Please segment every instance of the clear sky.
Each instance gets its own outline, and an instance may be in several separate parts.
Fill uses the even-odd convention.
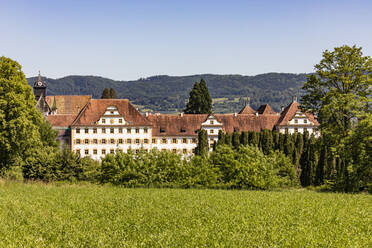
[[[319,62],[323,50],[344,44],[362,46],[365,55],[372,55],[372,1],[351,0],[347,1],[313,0],[294,1],[274,0],[245,1],[241,0],[134,0],[130,1],[60,0],[37,1],[29,0],[0,0],[0,54],[16,60],[22,65],[26,76],[35,76],[40,68],[43,75],[54,78],[70,75],[95,75],[122,80],[128,80],[155,75],[186,75],[206,73],[254,75],[269,72],[290,72],[297,73],[313,71],[313,65]]]

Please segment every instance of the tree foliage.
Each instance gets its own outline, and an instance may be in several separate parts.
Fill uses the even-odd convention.
[[[200,82],[201,83],[195,82],[195,83],[190,93],[189,99],[185,109],[183,111],[187,114],[211,114],[212,112],[212,100],[209,93],[206,83],[202,78]]]
[[[28,84],[19,64],[17,62],[5,57],[0,57],[0,170],[8,168],[12,166],[22,166],[25,160],[30,157],[35,150],[42,150],[47,146],[56,147],[57,145],[56,138],[57,134],[45,120],[35,106],[35,97],[30,86]]]
[[[101,98],[102,99],[116,99],[117,97],[117,95],[114,89],[113,88],[107,89],[109,88],[105,88],[102,93]]]

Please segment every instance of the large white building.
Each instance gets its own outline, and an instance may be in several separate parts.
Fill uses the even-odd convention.
[[[218,134],[220,130],[227,133],[248,131],[277,130],[282,133],[291,133],[307,131],[311,134],[319,135],[317,128],[319,124],[312,114],[302,112],[297,101],[293,99],[292,103],[280,113],[273,111],[269,105],[262,105],[255,111],[247,104],[239,113],[227,114],[142,114],[126,99],[93,99],[89,96],[45,96],[45,91],[38,89],[39,84],[44,87],[45,83],[36,82],[33,89],[45,99],[44,104],[37,98],[39,106],[44,106],[41,110],[47,110],[44,114],[53,127],[59,131],[59,141],[82,156],[89,156],[98,160],[109,153],[114,153],[119,150],[125,152],[129,149],[136,151],[140,149],[151,150],[149,149],[167,150],[187,155],[193,153],[197,145],[198,130],[203,129],[207,131],[210,148],[218,139]],[[40,76],[38,81],[42,80]]]

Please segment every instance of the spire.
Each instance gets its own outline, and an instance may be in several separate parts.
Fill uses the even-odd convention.
[[[39,71],[38,76],[38,82],[42,82],[42,79],[41,74],[39,69],[38,73]]]
[[[296,95],[294,96],[293,97],[292,101],[295,102],[297,102],[297,96]]]
[[[245,104],[247,107],[250,103],[250,97],[247,97],[246,100]]]

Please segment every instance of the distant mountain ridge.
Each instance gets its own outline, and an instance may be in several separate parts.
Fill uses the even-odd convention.
[[[279,111],[282,106],[286,106],[291,101],[292,97],[301,95],[301,88],[306,80],[306,74],[280,73],[266,73],[254,76],[206,74],[185,76],[172,76],[162,75],[145,78],[141,78],[133,81],[117,81],[97,76],[68,76],[58,79],[44,78],[47,84],[47,95],[92,95],[93,98],[99,98],[104,88],[114,88],[119,98],[127,98],[136,105],[142,112],[181,112],[185,105],[194,82],[199,81],[202,77],[206,82],[213,100],[213,109],[215,113],[238,112],[244,105],[247,97],[250,97],[250,105],[256,110],[261,104],[269,104],[274,110]],[[35,82],[36,77],[26,78],[31,86]]]

